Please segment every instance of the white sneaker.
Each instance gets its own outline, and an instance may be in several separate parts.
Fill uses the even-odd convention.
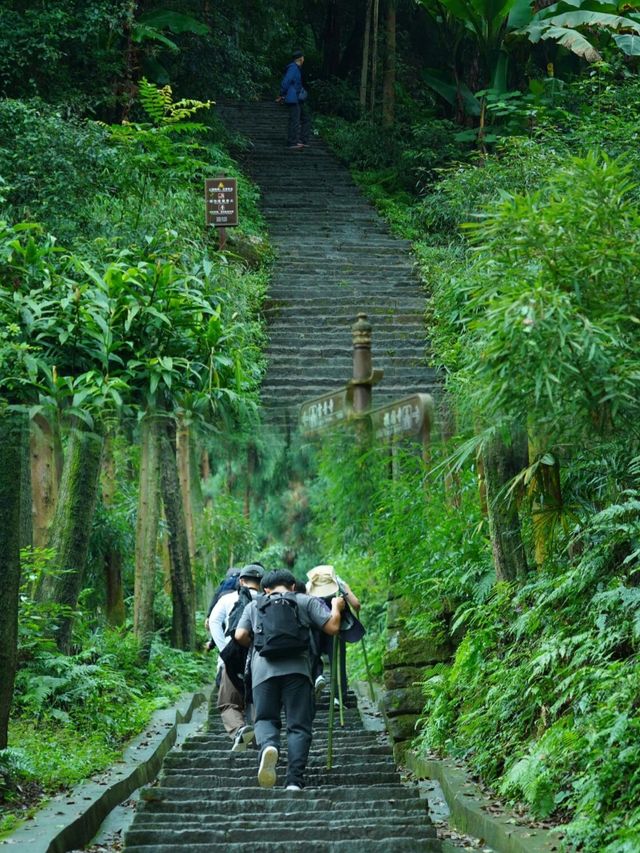
[[[324,675],[321,674],[315,679],[314,690],[316,702],[319,699],[327,684],[326,680]]]
[[[265,747],[262,753],[258,773],[258,782],[261,787],[270,788],[274,786],[276,781],[276,766],[279,755],[277,747],[270,745]]]
[[[253,727],[248,725],[245,725],[238,730],[235,735],[233,744],[230,751],[237,753],[246,751],[247,747],[253,740],[255,735]]]
[[[296,784],[290,784],[286,786],[285,790],[290,791],[301,791],[302,787]]]

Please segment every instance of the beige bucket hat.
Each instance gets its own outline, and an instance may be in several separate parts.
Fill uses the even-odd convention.
[[[307,586],[307,593],[312,596],[323,597],[337,594],[339,590],[338,580],[333,566],[329,565],[319,565],[307,572],[308,581]]]

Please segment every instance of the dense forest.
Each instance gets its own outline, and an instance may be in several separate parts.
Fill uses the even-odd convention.
[[[451,646],[452,657],[422,673],[418,750],[459,758],[505,802],[565,827],[567,843],[581,850],[631,853],[640,850],[640,686],[637,663],[640,634],[640,347],[640,200],[638,130],[640,119],[640,6],[608,0],[346,0],[110,0],[3,1],[0,10],[0,836],[44,797],[110,764],[156,709],[212,677],[213,662],[204,652],[204,613],[213,588],[231,565],[255,559],[302,574],[316,563],[334,563],[362,598],[375,675],[381,676],[389,589],[401,589],[412,602],[405,628],[417,642],[436,639]],[[267,333],[262,313],[272,254],[256,188],[242,171],[247,140],[230,132],[217,116],[217,102],[273,100],[293,48],[303,50],[315,128],[398,235],[411,239],[425,293],[425,359],[438,371],[440,390],[430,452],[423,460],[410,446],[380,447],[339,433],[311,442],[263,426],[259,398]],[[203,179],[223,172],[240,180],[240,222],[223,250],[204,222]]]

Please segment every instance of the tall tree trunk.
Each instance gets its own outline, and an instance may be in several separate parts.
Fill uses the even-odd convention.
[[[124,625],[125,617],[125,609],[122,578],[122,556],[118,543],[111,537],[104,552],[105,603],[105,610],[108,623],[115,626]],[[102,495],[104,506],[108,510],[113,506],[117,489],[117,470],[114,446],[114,436],[111,434],[106,437],[103,459],[102,474]]]
[[[540,460],[544,455],[545,443],[534,429],[530,429],[528,446],[529,454],[528,462],[530,466],[540,461],[535,476],[530,480],[528,492],[531,499],[532,522],[534,546],[534,558],[537,566],[541,566],[548,554],[554,527],[554,521],[558,519],[562,511],[563,500],[560,475],[560,467],[555,453],[548,463]]]
[[[153,611],[155,587],[156,561],[160,506],[160,470],[159,437],[161,426],[155,413],[146,413],[141,423],[141,448],[135,555],[134,610],[134,632],[139,641],[142,657],[148,659],[154,628],[154,615]]]
[[[367,0],[366,9],[366,16],[363,43],[362,60],[359,101],[362,114],[365,112],[367,100],[367,87],[369,72],[369,60],[371,32],[372,0]]]
[[[387,0],[385,66],[383,84],[382,104],[383,118],[383,126],[389,128],[393,126],[395,115],[396,56],[396,0]]]
[[[372,56],[371,79],[370,102],[370,108],[373,113],[376,101],[377,73],[378,59],[378,43],[379,21],[379,6],[380,0],[373,0],[373,35]]]
[[[516,473],[514,462],[514,449],[507,446],[500,436],[495,435],[485,446],[482,453],[490,535],[497,580],[512,581],[524,578],[527,573],[527,566],[518,511],[515,498],[507,493],[507,485]]]
[[[64,572],[58,576],[45,579],[39,590],[39,600],[49,599],[73,609],[77,604],[83,582],[99,485],[102,452],[104,440],[102,435],[90,432],[86,428],[74,427],[70,432],[58,499],[52,526],[50,545],[53,551],[52,568]],[[72,618],[70,614],[61,619],[56,635],[56,642],[61,651],[69,653],[71,642]]]
[[[329,0],[326,10],[325,25],[323,35],[323,62],[322,69],[324,77],[331,77],[337,74],[340,61],[341,25],[340,4],[339,0]]]
[[[255,445],[251,442],[247,445],[246,452],[247,466],[244,497],[244,508],[243,513],[245,518],[249,519],[251,508],[251,500],[252,484],[257,462],[257,451]]]
[[[29,435],[29,422],[25,421],[25,440],[21,442],[20,454],[20,548],[33,548],[33,516],[31,470],[31,461]]]
[[[37,415],[31,423],[31,438],[30,442],[31,458],[31,473],[33,512],[33,543],[35,547],[45,547],[50,538],[50,529],[55,511],[63,465],[62,447],[57,419],[51,420],[42,415]]]
[[[17,661],[18,615],[20,576],[20,551],[21,465],[23,444],[27,444],[28,426],[26,416],[5,412],[0,415],[0,529],[2,533],[2,545],[0,552],[0,750],[7,748],[8,723],[13,695]]]
[[[162,428],[160,438],[161,468],[161,486],[163,502],[169,533],[169,549],[171,560],[172,600],[172,645],[177,648],[188,650],[194,650],[196,646],[195,607],[195,594],[189,554],[188,539],[176,458],[175,424],[169,420]]]
[[[194,511],[192,499],[190,430],[188,425],[183,419],[179,417],[176,433],[176,458],[182,498],[186,529],[190,560],[194,560],[196,548],[196,537]]]

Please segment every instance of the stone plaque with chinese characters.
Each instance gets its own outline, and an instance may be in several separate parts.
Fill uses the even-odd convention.
[[[368,414],[371,421],[373,435],[379,439],[386,439],[403,436],[416,435],[421,432],[426,420],[428,426],[430,425],[433,406],[432,397],[428,394],[416,394],[394,402],[386,406],[371,410]]]
[[[342,389],[302,403],[300,413],[300,419],[301,431],[305,434],[311,434],[336,425],[346,420],[350,410],[347,400],[347,389]]]

